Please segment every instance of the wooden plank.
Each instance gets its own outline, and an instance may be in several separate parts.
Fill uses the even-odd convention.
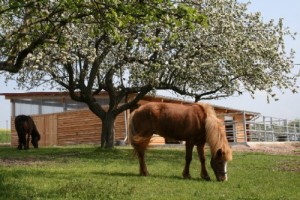
[[[239,115],[235,115],[234,118],[236,126],[236,136],[237,142],[245,142],[244,127],[243,115],[241,114]]]
[[[165,143],[165,138],[158,135],[153,135],[150,141],[149,145],[164,145]]]
[[[44,130],[46,134],[45,135],[45,146],[52,146],[57,145],[57,116],[56,114],[52,114],[54,115],[45,116],[45,120],[44,118],[45,124],[45,129]]]
[[[47,133],[45,131],[45,127],[47,124],[46,122],[45,124],[44,116],[32,116],[32,118],[36,125],[38,131],[39,131],[41,138],[39,142],[39,146],[41,147],[46,146],[46,138]]]
[[[96,143],[96,144],[100,143],[100,136],[102,124],[101,119],[88,110],[80,110],[76,111],[61,113],[58,114],[58,136],[57,134],[58,145],[74,144],[91,143]],[[124,139],[125,135],[124,136],[125,128],[125,123],[124,114],[122,113],[116,118],[115,125],[115,138],[116,140],[120,139]]]
[[[11,146],[13,147],[17,147],[18,145],[18,139],[17,132],[16,132],[14,119],[12,116],[11,121]]]

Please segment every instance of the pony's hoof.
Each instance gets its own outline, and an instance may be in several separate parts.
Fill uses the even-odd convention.
[[[206,176],[201,176],[201,178],[207,181],[210,181],[211,180],[209,176],[208,175]]]
[[[143,176],[148,176],[150,174],[147,172],[141,172],[140,175]]]
[[[191,175],[189,174],[183,174],[183,178],[186,179],[191,179]]]

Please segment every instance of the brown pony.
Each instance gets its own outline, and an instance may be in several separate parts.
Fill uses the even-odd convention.
[[[148,176],[148,171],[144,159],[145,151],[153,134],[158,134],[161,136],[171,138],[182,141],[186,141],[186,154],[185,158],[186,162],[183,172],[183,178],[190,178],[189,168],[192,158],[193,147],[196,145],[201,165],[201,177],[206,180],[210,180],[205,164],[205,143],[207,142],[210,148],[211,154],[211,166],[215,174],[218,181],[222,181],[227,180],[227,161],[232,160],[232,152],[227,140],[225,131],[221,122],[216,116],[216,114],[212,107],[207,104],[199,103],[184,105],[180,104],[160,103],[153,102],[144,105],[132,112],[129,122],[129,135],[130,141],[139,159],[140,169],[140,174],[144,176]]]
[[[34,148],[38,148],[38,141],[39,141],[41,137],[32,118],[30,116],[24,115],[18,115],[15,119],[15,127],[18,135],[19,141],[18,149],[22,150],[23,149],[29,149],[29,144],[30,138],[31,136],[31,142],[34,147]]]

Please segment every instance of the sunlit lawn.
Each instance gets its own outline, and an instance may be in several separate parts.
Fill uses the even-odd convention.
[[[228,165],[229,181],[225,182],[217,182],[210,167],[208,166],[209,172],[213,180],[208,182],[199,178],[199,162],[195,153],[191,168],[192,180],[186,180],[181,177],[184,161],[184,148],[168,149],[151,148],[147,151],[146,158],[150,175],[149,177],[139,177],[138,172],[138,161],[133,155],[131,147],[124,147],[111,150],[102,150],[93,146],[82,146],[78,147],[31,149],[27,151],[20,151],[12,148],[4,147],[0,148],[0,199],[123,199],[231,199],[300,199],[300,157],[295,155],[273,155],[238,152],[234,154],[234,160]]]

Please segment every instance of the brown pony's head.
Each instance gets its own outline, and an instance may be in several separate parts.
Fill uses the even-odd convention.
[[[224,128],[224,124],[217,118],[214,112],[210,109],[206,109],[206,110],[208,114],[206,120],[206,137],[207,141],[210,146],[212,158],[211,159],[211,163],[210,163],[213,170],[218,181],[226,181],[227,179],[227,162],[232,159],[232,151],[230,145],[229,145],[226,137],[226,133]]]
[[[212,155],[211,161],[210,163],[213,170],[218,181],[227,181],[227,162],[232,159],[232,153],[230,148],[226,147],[224,148],[222,148],[218,149],[214,155],[213,157]]]

